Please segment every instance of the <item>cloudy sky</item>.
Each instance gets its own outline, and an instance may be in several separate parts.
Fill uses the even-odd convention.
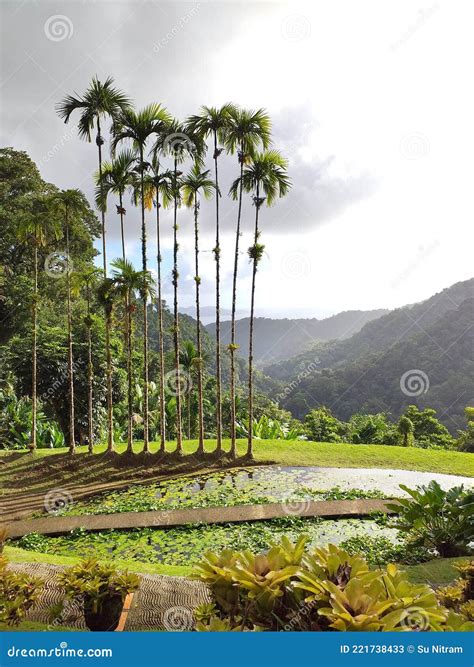
[[[94,0],[55,2],[26,0],[2,1],[1,108],[1,143],[28,152],[39,166],[43,177],[62,188],[79,187],[92,199],[92,173],[96,167],[96,146],[77,139],[74,122],[66,126],[55,114],[54,105],[68,93],[84,91],[93,75],[112,75],[139,107],[153,101],[161,102],[179,119],[196,112],[201,104],[217,106],[231,100],[249,108],[266,107],[273,118],[274,145],[288,156],[293,187],[290,194],[272,208],[261,210],[262,238],[267,250],[258,277],[257,314],[271,316],[325,316],[342,310],[393,307],[424,299],[450,284],[471,277],[473,237],[472,158],[474,154],[472,76],[474,49],[471,32],[472,5],[469,1],[315,0],[308,2],[183,2]],[[194,303],[192,217],[186,211],[180,212],[181,258],[181,301],[184,307]],[[202,247],[203,303],[213,305],[213,207],[202,206]],[[236,204],[223,200],[223,307],[229,307]],[[250,270],[245,250],[250,244],[254,209],[247,200],[244,212],[238,311],[245,315],[248,305]],[[127,251],[139,266],[139,214],[127,203]],[[112,207],[108,220],[109,258],[120,255],[118,219]],[[171,217],[164,214],[166,297],[170,299]],[[238,169],[235,156],[222,159],[222,190],[225,194]],[[149,215],[150,263],[154,263],[154,212]]]

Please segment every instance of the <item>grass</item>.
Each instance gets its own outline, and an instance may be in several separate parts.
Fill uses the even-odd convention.
[[[415,583],[427,583],[435,586],[446,585],[454,581],[460,575],[453,565],[467,560],[464,558],[456,558],[438,559],[415,565],[400,565],[400,568],[406,571],[410,580]],[[5,546],[4,554],[10,562],[22,562],[47,563],[57,565],[73,566],[82,560],[78,557],[61,556],[31,552],[17,547]],[[191,574],[192,567],[186,566],[176,566],[144,563],[133,561],[114,559],[113,564],[120,569],[127,569],[134,572],[145,574],[154,574],[187,576]]]
[[[0,623],[0,632],[33,632],[43,631],[66,632],[79,632],[84,631],[77,628],[73,628],[64,626],[53,626],[38,622],[28,621],[22,621],[18,626],[8,626],[4,623]]]
[[[149,457],[114,457],[102,456],[106,451],[105,445],[98,445],[94,457],[87,457],[88,464],[84,466],[84,458],[77,455],[72,457],[67,454],[67,448],[39,450],[33,455],[26,451],[0,452],[0,462],[8,465],[0,465],[0,485],[8,492],[40,491],[70,483],[76,484],[147,480],[197,470],[201,472],[223,466],[209,455],[203,462],[192,456],[159,461]],[[309,466],[401,469],[460,475],[474,477],[474,457],[469,453],[376,445],[358,445],[338,443],[319,443],[303,441],[257,440],[254,447],[255,464],[275,463],[285,466]],[[189,455],[195,452],[197,445],[196,441],[185,441],[184,446],[185,454]],[[238,455],[245,456],[246,442],[241,439],[238,443]],[[216,442],[209,439],[206,443],[206,451],[212,453]],[[125,444],[120,444],[115,448],[119,454],[125,452]],[[158,443],[151,443],[151,453],[158,451]],[[78,454],[86,454],[86,447],[77,447]],[[170,454],[174,449],[174,442],[166,445]],[[136,443],[136,453],[142,449],[142,443]],[[224,447],[228,448],[229,442],[224,440]],[[232,463],[227,461],[226,466],[230,467]]]
[[[457,557],[455,558],[446,558],[433,560],[428,562],[410,566],[406,566],[405,568],[411,581],[415,583],[429,583],[436,586],[449,584],[459,577],[459,573],[454,566],[457,563],[466,562],[467,558]]]
[[[80,562],[82,558],[75,556],[66,556],[40,553],[6,545],[2,554],[11,562],[32,563],[44,563],[56,565],[72,566]],[[143,563],[135,560],[117,559],[113,558],[113,564],[120,569],[127,569],[131,571],[146,574],[185,576],[191,574],[192,567],[188,566],[183,566],[167,565],[151,563]]]

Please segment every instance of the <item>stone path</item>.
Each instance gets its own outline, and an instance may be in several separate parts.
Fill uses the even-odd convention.
[[[375,512],[387,512],[386,501],[377,499],[362,499],[358,500],[312,501],[307,500],[278,503],[203,508],[161,511],[130,512],[96,515],[68,516],[58,516],[50,515],[46,518],[12,521],[3,523],[7,528],[9,537],[16,538],[32,532],[54,535],[67,533],[76,528],[82,528],[93,531],[111,529],[124,529],[150,527],[161,527],[201,523],[211,524],[263,520],[288,516],[319,517],[339,517],[362,516]]]
[[[140,575],[140,585],[133,597],[131,607],[126,619],[124,631],[156,630],[183,631],[192,629],[194,622],[194,610],[198,605],[211,602],[211,596],[205,584],[183,577],[159,575]],[[57,582],[57,574],[64,570],[63,566],[35,563],[14,563],[9,565],[12,570],[23,572],[41,579],[42,583],[40,597],[27,614],[27,620],[48,624],[51,630],[59,626],[71,627],[80,630],[87,630],[80,604],[68,602],[58,620],[50,621],[50,608],[62,600],[63,593]]]

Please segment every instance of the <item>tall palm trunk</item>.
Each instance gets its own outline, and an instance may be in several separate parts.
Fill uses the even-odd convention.
[[[133,388],[132,365],[132,307],[130,290],[127,290],[125,299],[126,321],[126,330],[127,368],[127,426],[127,452],[132,454],[133,450]]]
[[[220,338],[220,233],[219,210],[218,166],[218,157],[217,132],[214,130],[214,164],[215,168],[216,206],[216,243],[214,251],[216,264],[216,422],[217,434],[216,452],[222,452],[222,407],[221,384],[221,361]]]
[[[121,235],[122,253],[122,257],[124,261],[126,258],[125,244],[124,229],[123,199],[123,195],[120,191],[119,195],[120,217]]]
[[[142,295],[143,307],[143,362],[144,366],[143,373],[143,430],[144,452],[149,452],[149,407],[148,384],[148,321],[147,296],[145,288]],[[140,146],[140,177],[141,199],[141,215],[142,269],[144,273],[147,271],[147,246],[145,216],[144,189],[144,165],[143,148]]]
[[[195,279],[196,293],[195,297],[196,309],[196,317],[197,323],[196,327],[197,351],[199,361],[197,369],[198,391],[198,446],[197,453],[204,454],[204,429],[203,398],[202,343],[201,333],[200,314],[200,287],[199,264],[199,231],[198,216],[199,206],[196,192],[194,198],[195,247]]]
[[[30,448],[31,452],[35,451],[37,447],[37,360],[37,310],[38,288],[38,241],[36,227],[35,228],[34,267],[34,289],[32,313],[32,424]]]
[[[71,297],[70,255],[69,252],[69,223],[68,208],[66,204],[66,255],[67,259],[66,268],[67,290],[67,333],[68,355],[68,371],[69,393],[69,454],[75,454],[75,432],[74,421],[75,417],[74,410],[74,380],[73,357],[72,326]]]
[[[236,324],[236,305],[238,262],[241,218],[243,191],[243,186],[242,182],[243,178],[244,161],[243,146],[242,144],[239,157],[240,165],[240,179],[239,190],[238,211],[236,231],[233,278],[231,321],[231,341],[229,349],[230,351],[230,385],[231,419],[231,443],[230,454],[232,458],[236,458],[236,407],[235,380]]]
[[[93,430],[93,373],[92,350],[91,314],[90,305],[90,289],[87,285],[87,333],[88,355],[88,369],[87,373],[88,385],[88,450],[91,455],[93,452],[94,439]]]
[[[173,237],[174,241],[173,254],[173,273],[174,301],[174,328],[173,332],[175,359],[175,382],[176,404],[176,452],[181,455],[183,450],[182,444],[181,403],[180,370],[179,337],[178,291],[178,248],[177,233],[178,229],[177,224],[178,191],[177,180],[177,158],[175,155],[174,166],[174,212]]]
[[[259,235],[258,224],[260,203],[259,202],[259,185],[257,182],[255,203],[256,209],[254,239],[254,248],[252,272],[251,303],[250,316],[249,339],[248,381],[248,435],[247,458],[253,458],[253,341],[254,319],[255,288],[258,258],[257,255],[257,246]]]
[[[106,315],[105,324],[106,363],[107,391],[107,428],[108,436],[107,451],[111,453],[114,449],[113,426],[113,405],[112,382],[112,361],[110,347],[110,338],[111,320],[110,316]],[[99,174],[101,194],[101,200],[105,199],[104,198],[102,176],[102,142],[100,122],[99,116],[97,116],[97,134],[96,143],[98,147],[99,169]],[[103,263],[104,278],[107,277],[106,239],[105,211],[101,209],[102,241]]]
[[[162,260],[161,251],[160,226],[160,212],[159,191],[157,186],[156,191],[156,223],[157,245],[157,300],[158,318],[159,340],[159,358],[160,380],[159,388],[160,400],[160,453],[165,453],[166,433],[166,416],[165,393],[165,376],[164,353],[164,338],[163,315],[162,295],[161,272],[161,264]]]

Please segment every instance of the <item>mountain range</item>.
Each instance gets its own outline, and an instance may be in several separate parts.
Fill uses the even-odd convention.
[[[433,407],[438,410],[440,418],[452,432],[464,427],[464,406],[474,404],[474,389],[472,381],[474,374],[473,350],[474,278],[454,285],[424,301],[394,310],[366,324],[356,333],[348,338],[317,343],[301,353],[279,362],[265,365],[262,370],[264,374],[280,384],[281,389],[277,397],[281,406],[291,411],[294,416],[301,418],[313,407],[326,404],[340,419],[347,419],[356,411],[391,412],[396,418],[408,404]]]
[[[278,319],[258,317],[254,319],[254,355],[255,363],[260,366],[289,358],[297,351],[303,351],[311,347],[316,342],[347,338],[359,331],[367,323],[389,312],[388,310],[380,309],[367,311],[345,311],[324,319],[309,318],[293,319]],[[249,339],[249,317],[236,320],[236,341],[240,348],[243,357],[247,354]],[[221,342],[226,347],[231,341],[231,333],[230,322],[224,320],[221,324]],[[215,337],[215,322],[205,326],[211,337]]]

